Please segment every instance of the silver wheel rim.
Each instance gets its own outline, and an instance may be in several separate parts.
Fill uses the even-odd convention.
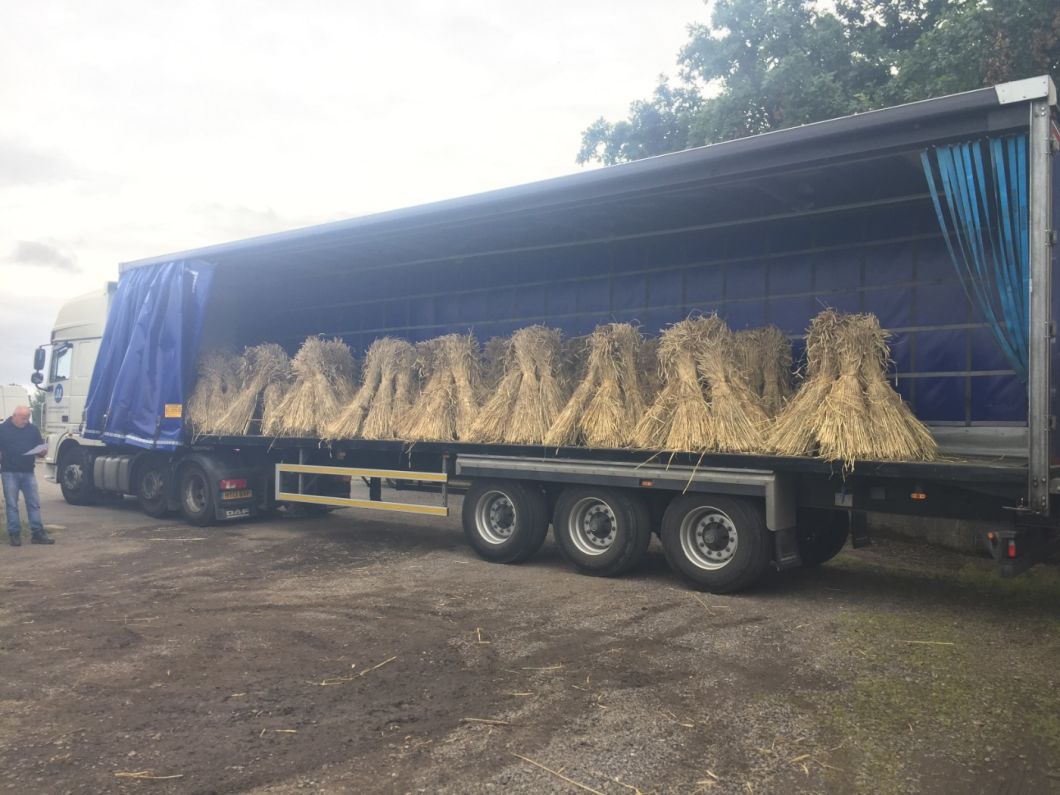
[[[682,551],[687,560],[698,568],[705,570],[719,570],[730,563],[738,547],[739,540],[736,526],[728,515],[715,508],[707,506],[690,511],[682,521],[679,534]]]
[[[195,514],[202,513],[206,508],[207,503],[206,492],[206,484],[205,480],[202,476],[195,474],[187,480],[184,491],[184,504],[189,512]]]
[[[160,498],[163,492],[163,479],[160,473],[155,470],[150,470],[143,475],[141,488],[141,492],[144,499],[150,501],[154,501]]]
[[[81,487],[83,480],[83,472],[82,467],[78,464],[67,464],[62,470],[62,484],[71,490],[76,490]]]
[[[510,539],[515,531],[518,518],[515,507],[509,496],[500,491],[488,491],[479,498],[476,508],[475,517],[476,529],[480,537],[488,543],[495,545],[503,544]]]
[[[570,539],[579,552],[591,556],[597,556],[606,553],[615,543],[617,522],[613,509],[604,501],[594,498],[583,498],[574,505],[569,514],[567,531]]]

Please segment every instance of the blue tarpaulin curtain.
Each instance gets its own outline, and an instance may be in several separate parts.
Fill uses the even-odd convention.
[[[184,404],[187,390],[192,388],[205,307],[212,281],[213,264],[202,261],[178,261],[133,269],[122,274],[112,304],[89,388],[84,435],[113,444],[126,444],[147,448],[173,448],[181,443],[183,424],[178,408]]]
[[[1021,134],[935,147],[921,153],[921,159],[938,219],[951,259],[970,299],[982,312],[1004,354],[1022,381],[1027,383],[1029,322],[1029,235],[1027,135]]]

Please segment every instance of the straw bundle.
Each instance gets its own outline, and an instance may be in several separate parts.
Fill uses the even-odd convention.
[[[774,325],[737,332],[735,336],[735,354],[740,370],[751,388],[761,399],[762,407],[770,417],[776,417],[792,393],[791,380],[792,358],[791,341]]]
[[[203,354],[198,361],[196,387],[187,405],[186,418],[193,429],[194,436],[219,433],[218,422],[227,409],[232,397],[240,387],[240,370],[238,357],[221,351],[212,351]]]
[[[847,319],[832,310],[824,310],[811,321],[806,338],[806,376],[800,388],[786,404],[778,416],[770,435],[769,446],[780,455],[809,455],[816,452],[819,435],[818,410],[831,390],[832,385],[839,376],[838,351],[838,342]]]
[[[861,360],[863,356],[870,355],[872,342],[866,326],[862,321],[863,314],[845,317],[838,339],[837,354],[839,362],[839,375],[833,383],[824,400],[817,408],[816,427],[819,454],[826,459],[842,461],[845,469],[851,469],[856,458],[870,456],[875,448],[874,438],[881,429],[875,428],[860,380]]]
[[[485,392],[490,393],[500,384],[508,368],[508,358],[511,339],[506,337],[494,336],[489,339],[483,347],[483,387]]]
[[[320,434],[330,421],[339,415],[353,394],[356,366],[348,346],[339,339],[323,340],[317,337],[308,337],[292,361],[292,368],[295,380],[282,399],[272,405],[266,400],[262,432],[266,435],[313,436]]]
[[[710,410],[714,435],[712,448],[722,452],[758,452],[767,449],[766,436],[769,418],[761,403],[761,399],[748,384],[736,361],[733,334],[724,322],[715,316],[705,318],[705,333],[703,343],[696,351],[696,361],[701,377],[708,383],[710,394]]]
[[[813,320],[807,339],[807,379],[779,416],[771,438],[774,449],[781,454],[796,455],[818,453],[823,457],[843,462],[844,469],[852,469],[856,459],[893,460],[931,460],[937,456],[937,445],[927,428],[919,422],[886,380],[885,373],[890,361],[886,332],[880,328],[877,318],[870,314],[841,316],[828,309]]]
[[[611,448],[627,447],[632,443],[634,427],[647,409],[647,399],[638,366],[642,339],[638,329],[628,324],[612,323],[598,326],[589,338],[585,376],[544,438],[545,444],[559,446],[582,445]]]
[[[927,428],[916,418],[897,392],[892,388],[885,374],[891,363],[887,332],[880,328],[878,320],[873,314],[859,315],[857,319],[864,329],[865,349],[862,353],[859,377],[869,412],[877,432],[874,436],[873,458],[887,460],[934,460],[938,454],[937,443]]]
[[[273,386],[288,383],[291,377],[290,359],[282,347],[271,342],[246,349],[239,359],[240,387],[229,399],[227,407],[216,424],[216,433],[223,435],[248,435],[254,421],[262,416],[258,409],[266,390]]]
[[[680,451],[701,451],[713,447],[716,439],[713,420],[696,362],[697,351],[702,348],[710,331],[707,317],[689,317],[671,326],[664,331],[658,346],[658,369],[663,385],[652,405],[638,423],[634,433],[634,446],[649,449],[662,449]]]
[[[373,439],[392,438],[396,436],[395,419],[406,414],[412,403],[414,387],[413,370],[416,350],[405,340],[386,337],[374,341],[366,354],[362,385],[348,405],[325,429],[326,437],[334,439],[369,438]]]
[[[550,428],[564,407],[568,396],[562,377],[562,355],[561,332],[538,325],[517,330],[508,343],[504,363],[505,372],[494,388],[492,396],[485,402],[468,436],[468,440],[485,443],[541,444]]]
[[[389,439],[398,437],[398,424],[402,418],[407,416],[415,401],[421,384],[415,370],[415,348],[403,340],[394,340],[399,344],[385,363],[379,389],[373,398],[361,432],[365,439]]]
[[[417,367],[424,380],[423,388],[412,407],[398,423],[399,432],[402,437],[411,440],[452,440],[465,438],[470,431],[477,415],[482,376],[482,364],[478,343],[473,335],[452,334],[422,342],[417,347]]]

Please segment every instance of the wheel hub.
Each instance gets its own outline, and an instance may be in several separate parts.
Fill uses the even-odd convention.
[[[606,539],[613,531],[613,526],[610,518],[607,514],[604,508],[601,506],[592,510],[587,520],[588,530],[591,535],[599,539]]]
[[[505,498],[499,498],[491,504],[489,513],[490,523],[494,530],[500,532],[506,531],[510,532],[514,519],[514,511],[510,502]]]
[[[712,508],[704,508],[690,512],[682,523],[680,534],[681,545],[688,560],[701,569],[710,570],[720,569],[731,561],[738,545],[738,533],[731,519],[725,514]]]
[[[152,500],[158,499],[161,495],[163,490],[163,484],[162,477],[156,472],[152,471],[145,474],[143,478],[142,492],[145,499]]]
[[[76,489],[81,485],[83,477],[81,467],[76,464],[67,464],[62,471],[62,482],[70,489]]]
[[[589,555],[599,555],[610,549],[616,540],[616,517],[611,507],[606,503],[597,499],[588,498],[581,501],[571,510],[568,526],[569,537],[580,552]]]
[[[510,497],[501,491],[493,491],[482,495],[477,502],[475,510],[475,524],[478,536],[488,543],[497,545],[502,544],[509,540],[516,531],[518,520],[516,509]]]

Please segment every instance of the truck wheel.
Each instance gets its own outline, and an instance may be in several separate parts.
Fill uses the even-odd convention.
[[[215,512],[215,491],[204,469],[196,463],[190,463],[181,470],[179,484],[179,491],[181,512],[186,521],[193,525],[200,526],[207,526],[212,524],[216,521]]]
[[[136,490],[137,501],[141,509],[150,516],[161,519],[169,513],[167,494],[167,467],[164,461],[149,461],[139,467]]]
[[[845,546],[849,533],[848,516],[842,511],[808,509],[800,511],[797,520],[796,538],[799,551],[804,567],[810,568],[819,566],[835,557]]]
[[[670,503],[663,517],[661,539],[666,558],[672,567],[699,588],[717,593],[734,592],[748,587],[757,581],[767,569],[771,558],[770,540],[762,506],[757,501],[709,494],[689,494],[677,497]]]
[[[651,539],[650,511],[640,496],[616,489],[575,487],[565,490],[557,501],[553,523],[555,540],[564,558],[582,572],[596,576],[616,576],[632,568],[643,558]]]
[[[469,545],[482,557],[492,562],[511,563],[526,560],[539,550],[547,534],[548,518],[544,494],[537,489],[514,481],[488,480],[474,482],[464,497],[462,513],[463,529]]]
[[[57,476],[64,499],[70,504],[80,506],[92,505],[99,501],[100,493],[94,486],[92,472],[93,457],[79,445],[71,444],[60,451],[57,469]]]

